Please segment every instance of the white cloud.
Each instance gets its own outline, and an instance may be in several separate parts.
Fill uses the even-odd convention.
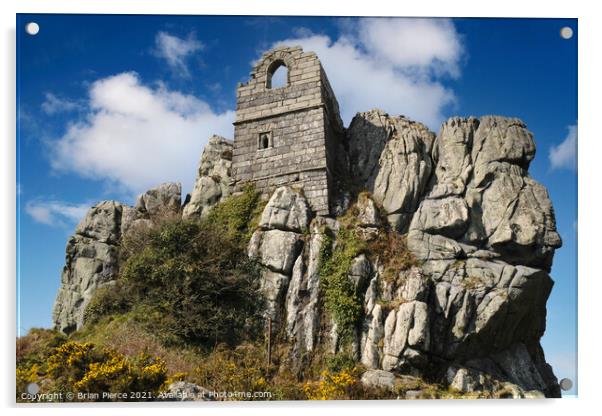
[[[162,182],[177,181],[182,183],[184,193],[191,190],[199,157],[209,137],[214,133],[232,138],[234,112],[229,111],[219,114],[214,113],[207,103],[193,96],[170,90],[161,83],[153,87],[143,85],[136,73],[128,72],[98,80],[91,85],[89,93],[89,110],[81,119],[70,124],[65,135],[51,144],[52,167],[59,172],[74,172],[88,178],[105,180],[113,185],[117,185],[130,194],[140,193]]]
[[[81,105],[78,102],[63,98],[58,97],[50,92],[45,93],[45,97],[44,101],[41,105],[42,110],[48,115],[52,115],[57,113],[74,111],[81,109]]]
[[[568,133],[563,142],[550,148],[549,154],[549,158],[552,169],[557,169],[564,168],[573,170],[577,170],[577,146],[578,134],[576,125],[568,126]]]
[[[411,72],[417,71],[421,73],[448,74],[455,77],[459,76],[459,61],[464,51],[459,37],[452,22],[447,19],[435,19],[413,18],[396,19],[370,18],[359,20],[358,35],[362,43],[371,55],[398,68]]]
[[[187,60],[190,55],[204,47],[202,43],[196,39],[195,35],[192,33],[185,39],[160,31],[155,38],[155,54],[159,57],[165,59],[172,70],[178,75],[184,77],[189,77],[190,73],[187,64]]]
[[[74,204],[53,200],[31,200],[26,203],[25,208],[26,213],[32,217],[36,222],[52,226],[63,226],[76,224],[82,219],[90,208],[92,204]]]
[[[216,112],[205,102],[194,96],[171,90],[161,83],[151,86],[143,84],[135,72],[126,72],[95,81],[90,87],[88,100],[84,103],[77,119],[69,124],[62,138],[50,142],[52,167],[59,172],[73,172],[88,178],[99,179],[132,195],[166,181],[180,181],[185,193],[191,190],[199,157],[209,137],[214,133],[232,138],[235,111]],[[446,20],[422,19],[417,23],[410,19],[366,19],[352,31],[347,30],[335,41],[325,36],[297,30],[296,37],[278,43],[299,44],[307,50],[316,52],[324,65],[340,104],[343,119],[347,125],[355,113],[378,107],[392,114],[403,114],[437,129],[444,116],[444,109],[455,101],[453,92],[441,84],[441,77],[458,76],[458,61],[462,52],[461,43],[452,23]],[[156,38],[156,52],[175,69],[187,72],[186,58],[203,47],[192,35],[183,40],[161,31]],[[423,38],[421,50],[412,49],[408,37],[418,41],[413,31]],[[400,45],[402,57],[395,55],[396,44]]]
[[[343,120],[347,126],[355,113],[373,108],[380,108],[392,114],[402,114],[421,122],[436,130],[445,117],[444,109],[455,102],[454,92],[441,83],[442,77],[459,77],[459,62],[463,53],[461,40],[451,21],[443,19],[378,18],[374,19],[359,19],[357,27],[347,31],[334,41],[326,35],[312,35],[304,31],[297,31],[299,36],[281,41],[275,45],[300,45],[307,51],[313,51],[317,53],[326,71],[340,105]]]

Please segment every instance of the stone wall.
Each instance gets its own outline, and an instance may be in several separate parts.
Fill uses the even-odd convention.
[[[332,153],[326,150],[332,148],[342,135],[343,128],[338,111],[338,104],[315,52],[305,52],[299,47],[281,47],[265,53],[253,70],[248,84],[240,85],[237,91],[237,110],[232,168],[235,193],[248,183],[252,183],[259,191],[269,194],[277,187],[286,184],[303,189],[313,210],[317,213],[324,215],[329,213],[329,191],[332,180],[328,166],[334,162]],[[288,70],[288,85],[280,88],[269,88],[272,73],[283,64]],[[266,135],[267,147],[262,146],[262,134]]]

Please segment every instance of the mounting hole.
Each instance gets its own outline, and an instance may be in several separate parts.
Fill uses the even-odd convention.
[[[26,33],[27,33],[32,36],[38,34],[40,28],[38,24],[34,22],[30,22],[26,24],[25,29]]]
[[[560,36],[564,39],[571,39],[573,36],[573,29],[567,26],[560,29]]]
[[[573,386],[573,383],[571,379],[567,378],[563,378],[559,383],[561,389],[565,391],[566,391],[570,390]]]
[[[34,382],[33,383],[29,383],[26,387],[27,393],[32,394],[30,395],[35,395],[39,392],[40,388],[38,384]]]

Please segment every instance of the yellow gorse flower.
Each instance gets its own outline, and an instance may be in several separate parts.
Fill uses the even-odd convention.
[[[333,374],[326,370],[322,371],[321,378],[318,382],[311,382],[305,383],[303,389],[309,400],[329,400],[342,399],[347,396],[348,388],[352,386],[357,382],[356,369],[350,370],[352,371],[344,370]]]
[[[60,383],[69,391],[94,392],[119,391],[157,391],[163,385],[167,378],[167,371],[165,362],[160,358],[142,354],[133,359],[109,349],[100,348],[91,343],[81,343],[70,341],[55,349],[53,355],[48,358],[47,374]]]

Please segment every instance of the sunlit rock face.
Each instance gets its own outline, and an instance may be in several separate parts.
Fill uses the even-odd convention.
[[[458,390],[469,392],[486,390],[509,391],[512,397],[560,396],[557,381],[538,343],[545,330],[546,302],[554,283],[549,276],[554,250],[562,244],[556,229],[553,209],[545,188],[530,177],[527,169],[536,152],[532,135],[521,120],[490,116],[479,119],[454,117],[444,123],[436,137],[422,125],[377,111],[358,114],[347,131],[350,178],[358,188],[372,193],[356,199],[352,207],[358,234],[369,240],[380,231],[395,230],[406,235],[407,246],[417,263],[396,273],[393,279],[385,277],[383,256],[357,256],[348,274],[365,306],[351,350],[356,359],[373,372],[365,376],[367,384],[389,384],[390,375],[434,376]],[[339,220],[308,213],[302,194],[284,186],[275,191],[263,214],[261,226],[252,239],[249,250],[265,267],[262,284],[270,304],[268,314],[281,325],[293,347],[293,358],[299,360],[321,347],[333,352],[346,348],[337,343],[337,324],[321,309],[320,252],[326,234],[336,236],[341,224]]]
[[[449,118],[435,135],[424,124],[376,110],[356,114],[348,128],[337,132],[337,148],[322,149],[329,154],[318,185],[289,173],[286,181],[276,184],[280,168],[274,164],[265,165],[277,171],[259,172],[268,182],[260,190],[267,202],[248,245],[248,254],[261,266],[261,290],[266,299],[265,317],[272,320],[276,334],[290,346],[289,366],[302,369],[315,354],[346,352],[368,369],[362,380],[366,385],[389,388],[401,377],[423,377],[464,392],[505,391],[510,397],[559,397],[559,386],[539,344],[546,325],[546,303],[554,282],[549,275],[555,250],[561,246],[552,204],[545,188],[528,175],[529,164],[535,156],[535,142],[522,120],[497,116]],[[54,326],[66,334],[82,327],[85,308],[97,288],[113,283],[118,275],[118,253],[123,236],[135,228],[152,226],[154,218],[167,213],[189,220],[203,219],[217,204],[236,192],[237,172],[232,169],[233,142],[214,135],[201,156],[194,189],[182,208],[180,184],[164,184],[140,196],[133,208],[114,201],[103,201],[91,209],[67,243],[65,266],[53,313]],[[365,249],[350,259],[347,278],[361,310],[350,343],[343,342],[337,320],[325,309],[322,268],[325,253],[336,249],[350,233],[381,252]],[[404,247],[377,246],[375,242],[392,233],[397,237],[387,240]]]

